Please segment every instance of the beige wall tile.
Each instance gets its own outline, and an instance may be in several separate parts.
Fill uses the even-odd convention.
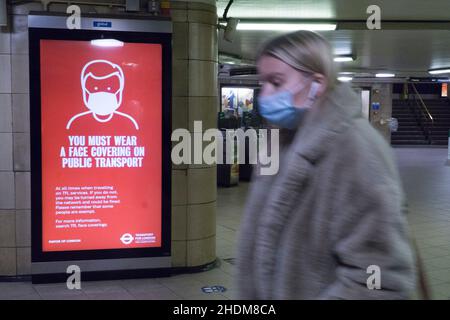
[[[12,133],[0,133],[0,170],[3,171],[12,171],[13,169],[12,162],[13,164],[12,143]]]
[[[198,1],[200,2],[194,1],[188,1],[188,8],[189,10],[204,11],[214,13],[216,13],[217,9],[218,8],[214,5],[214,1],[208,1],[211,3],[206,3],[203,1]]]
[[[12,27],[13,31],[11,35],[11,53],[16,54],[28,54],[28,15],[14,15],[12,18]]]
[[[0,93],[11,93],[11,56],[9,55],[4,55],[0,54]]]
[[[217,62],[218,58],[218,47],[217,28],[215,25],[211,25],[198,23],[189,23],[189,59],[212,61]]]
[[[18,210],[20,211],[16,211],[16,243],[17,247],[30,247],[31,245],[31,211],[29,210]]]
[[[173,59],[180,59],[184,60],[188,59],[189,38],[188,35],[189,27],[188,23],[180,22],[173,22]]]
[[[30,246],[25,248],[17,248],[17,274],[20,275],[30,275],[31,273],[31,250]]]
[[[11,93],[29,93],[29,59],[28,55],[22,54],[11,55]]]
[[[172,240],[182,241],[186,240],[187,220],[187,206],[172,206]]]
[[[206,238],[216,235],[216,201],[211,203],[204,204],[198,205],[189,205],[187,211],[187,240],[194,240]]]
[[[211,202],[216,201],[217,193],[217,174],[215,166],[209,168],[193,169],[188,169],[188,204],[196,204],[207,203]]]
[[[187,163],[176,164],[172,163],[172,169],[177,170],[185,170],[189,168],[210,168],[216,165],[216,162],[209,164],[205,163],[204,154],[204,149],[212,143],[217,143],[214,141],[203,141],[203,131],[196,132],[192,132],[186,131],[187,137],[184,136],[177,141],[172,141],[172,150],[175,155],[187,153],[187,159],[181,159]],[[201,141],[197,147],[197,140]]]
[[[14,209],[15,207],[15,188],[14,173],[12,172],[0,172],[0,209]]]
[[[12,276],[16,275],[16,248],[0,248],[0,276]]]
[[[173,71],[172,83],[173,83],[172,93],[173,97],[184,97],[188,96],[189,89],[188,82],[188,60],[182,60],[174,59],[172,67]]]
[[[188,104],[189,99],[186,97],[173,97],[172,102],[173,100],[172,115],[172,130],[178,129],[179,128],[183,128],[187,129],[188,127],[188,114],[189,102]]]
[[[187,170],[172,170],[172,205],[176,206],[177,205],[183,205],[187,204]]]
[[[371,110],[370,113],[370,120],[373,126],[385,137],[386,141],[390,143],[391,137],[391,133],[388,125],[386,124],[382,125],[380,122],[381,119],[389,119],[392,114],[392,84],[376,84],[372,86],[372,93],[371,102],[379,102],[381,106],[380,110],[375,114],[375,111]]]
[[[11,94],[0,94],[0,132],[12,132],[12,98]]]
[[[214,235],[213,237],[204,239],[198,240],[187,241],[187,265],[191,267],[192,266],[199,266],[207,264],[213,262],[216,258],[216,239]]]
[[[189,123],[189,130],[193,132],[194,130],[194,121],[202,120],[202,130],[205,131],[212,128],[217,128],[217,113],[218,97],[189,97],[189,115],[188,119]]]
[[[38,3],[35,2],[31,3],[19,5],[16,5],[12,6],[12,13],[16,15],[26,15],[31,11],[41,11],[43,10],[43,6],[42,3]]]
[[[0,211],[0,247],[4,248],[5,247],[16,247],[15,232],[15,210],[9,210],[7,211]]]
[[[215,12],[200,11],[194,10],[189,10],[188,13],[188,21],[190,22],[207,24],[212,25],[217,25],[217,13]]]
[[[216,152],[218,152],[217,146],[217,142],[215,141],[204,141],[204,134],[203,130],[198,132],[191,132],[192,138],[193,136],[192,143],[192,157],[191,164],[188,165],[188,168],[192,169],[207,168],[212,168],[216,166],[216,161],[212,164],[207,164],[205,161],[204,154],[206,147],[207,147],[212,143],[216,145]],[[196,144],[195,140],[193,139],[200,139],[201,141],[201,147],[199,148]],[[198,151],[199,153],[197,156],[201,159],[196,159],[196,154]],[[217,162],[217,157],[216,160]]]
[[[213,97],[217,96],[217,63],[208,61],[190,60],[189,63],[189,96],[200,97]]]
[[[23,209],[31,209],[31,189],[30,172],[16,172],[15,175],[15,179],[16,205],[16,209],[20,210]]]
[[[184,170],[184,171],[188,169],[189,165],[187,164],[182,163],[180,164],[176,164],[172,163],[172,170],[180,170],[180,171]],[[172,149],[175,145],[179,145],[177,144],[182,142],[175,141],[177,142],[172,142]]]
[[[172,241],[171,245],[172,249],[172,266],[175,267],[185,267],[187,264],[186,254],[186,250],[187,246],[186,241]]]
[[[0,29],[0,54],[10,54],[11,52],[11,37],[9,32],[2,32]]]
[[[171,9],[171,18],[173,22],[187,22],[187,10],[175,9]]]
[[[30,137],[29,133],[13,133],[14,143],[14,171],[30,171]]]

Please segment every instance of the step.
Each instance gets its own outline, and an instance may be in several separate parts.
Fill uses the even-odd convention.
[[[393,112],[392,115],[394,117],[410,118],[414,118],[415,116],[414,114],[408,113],[403,114],[403,113],[401,114]]]
[[[408,140],[404,140],[402,141],[392,141],[391,143],[394,145],[427,145],[429,144],[428,141],[424,141]]]
[[[399,132],[392,132],[392,136],[401,139],[405,139],[409,138],[414,139],[425,139],[425,135],[421,134],[403,134]],[[440,137],[442,136],[438,135],[436,135]]]
[[[444,124],[434,123],[435,124],[431,126],[431,125],[428,127],[435,129],[446,130],[450,129],[450,126],[448,124]]]
[[[415,117],[411,115],[412,116],[402,116],[394,115],[393,113],[392,117],[397,119],[399,121],[416,121],[416,118]]]
[[[421,128],[418,126],[410,126],[400,125],[399,123],[398,130],[401,131],[414,131],[423,132]]]
[[[412,140],[417,141],[425,141],[429,140],[424,138],[425,137],[402,137],[394,136],[392,135],[391,137],[392,141],[399,141],[397,142],[406,141],[410,141]],[[442,139],[437,139],[440,140]]]
[[[393,133],[392,131],[391,136],[394,138],[398,140],[426,140],[425,136],[423,135],[396,135],[394,131]]]
[[[431,134],[431,137],[434,139],[448,140],[448,135],[441,135]]]
[[[448,118],[450,117],[450,113],[449,112],[441,113],[434,112],[430,112],[430,114],[431,114],[433,118]]]
[[[395,117],[403,117],[410,118],[414,118],[418,115],[416,115],[412,113],[400,113],[392,112],[392,116]]]
[[[432,143],[434,145],[448,145],[448,141],[437,141],[433,140]]]

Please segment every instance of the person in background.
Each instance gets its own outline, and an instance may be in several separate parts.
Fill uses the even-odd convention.
[[[230,92],[227,98],[228,98],[228,106],[231,108],[235,108],[235,95],[233,90],[230,90]]]
[[[257,66],[262,84],[259,100],[259,111],[266,121],[280,129],[280,170],[273,176],[258,175],[256,170],[239,233],[237,256],[236,283],[238,299],[408,299],[414,295],[416,280],[415,254],[412,249],[405,215],[404,195],[391,148],[362,115],[359,100],[349,85],[337,82],[332,51],[329,44],[322,36],[310,31],[299,31],[277,37],[266,44],[258,55]]]

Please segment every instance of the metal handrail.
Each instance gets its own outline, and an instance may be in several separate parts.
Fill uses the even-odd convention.
[[[427,119],[427,115],[430,121],[431,119],[431,127],[427,127],[427,134],[429,143],[432,144],[432,136],[434,125],[434,120],[426,105],[423,100],[414,83],[411,83],[416,95],[421,103],[421,105],[418,103],[416,97],[414,97],[414,100],[419,107],[419,109],[425,119]]]
[[[421,100],[422,105],[426,111],[428,115],[428,116],[434,125],[434,120],[428,109],[421,96],[417,90],[414,83],[411,83],[414,90],[416,94],[419,98],[420,102]]]

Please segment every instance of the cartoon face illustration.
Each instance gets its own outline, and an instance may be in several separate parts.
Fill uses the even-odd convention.
[[[81,73],[81,84],[83,92],[83,100],[86,107],[92,111],[94,115],[102,115],[100,116],[112,115],[120,106],[122,102],[123,90],[125,81],[122,69],[117,65],[105,60],[94,60],[85,65]]]
[[[79,118],[88,115],[92,115],[94,119],[101,123],[108,122],[116,115],[130,119],[137,131],[139,128],[137,121],[127,114],[117,111],[122,103],[123,93],[125,85],[125,78],[122,68],[116,64],[106,60],[94,60],[87,63],[83,68],[81,72],[81,84],[84,106],[90,110],[76,115],[69,120],[66,129],[69,130],[73,122]]]

